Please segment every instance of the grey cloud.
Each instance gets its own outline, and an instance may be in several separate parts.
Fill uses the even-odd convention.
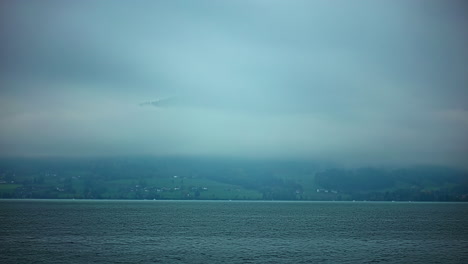
[[[345,163],[439,163],[463,165],[468,155],[467,99],[468,37],[464,5],[457,2],[421,1],[352,2],[346,1],[258,1],[245,2],[191,1],[140,1],[136,3],[83,1],[72,3],[53,1],[34,3],[23,1],[2,3],[0,30],[3,42],[0,46],[0,82],[2,86],[0,101],[0,147],[2,155],[22,155],[38,153],[46,155],[143,154],[233,155],[259,157],[271,156],[334,160]]]

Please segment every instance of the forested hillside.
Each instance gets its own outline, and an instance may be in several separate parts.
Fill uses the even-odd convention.
[[[468,175],[465,171],[439,167],[416,167],[396,169],[370,168],[347,169],[329,168],[310,162],[236,160],[200,158],[168,158],[132,157],[134,158],[40,159],[1,159],[0,164],[0,198],[102,199],[215,199],[264,200],[352,200],[387,201],[468,201]]]

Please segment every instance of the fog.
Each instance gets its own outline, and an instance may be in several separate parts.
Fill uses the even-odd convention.
[[[461,1],[255,1],[3,1],[0,5],[0,154],[7,157],[32,156],[174,155],[319,160],[359,166],[424,164],[462,166],[468,165],[468,57],[467,4]]]

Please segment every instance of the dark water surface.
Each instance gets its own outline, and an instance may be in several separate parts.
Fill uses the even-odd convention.
[[[81,201],[43,200],[1,200],[0,205],[0,263],[230,263],[468,263],[468,204],[454,203],[403,203],[301,202],[231,202],[209,201]]]

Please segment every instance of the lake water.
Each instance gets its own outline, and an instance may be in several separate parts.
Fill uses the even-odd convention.
[[[7,263],[468,263],[468,204],[450,203],[299,202],[244,202],[212,201],[93,201],[33,200],[0,200],[0,263]]]

